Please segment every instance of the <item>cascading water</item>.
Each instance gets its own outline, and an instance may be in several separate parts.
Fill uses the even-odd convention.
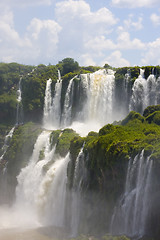
[[[84,159],[83,146],[81,150],[82,151],[80,151],[76,160],[75,165],[73,181],[73,185],[71,195],[71,227],[70,225],[71,231],[71,236],[73,237],[77,236],[79,228],[80,222],[80,217],[81,209],[83,209],[83,203],[81,193],[82,189],[82,185],[83,181],[87,178],[87,170],[84,164]]]
[[[39,186],[43,178],[43,168],[45,164],[52,160],[52,157],[55,151],[50,149],[50,142],[49,140],[50,132],[43,131],[39,136],[36,141],[32,155],[27,166],[21,170],[20,174],[17,177],[18,184],[16,190],[16,199],[15,206],[14,206],[18,211],[23,213],[23,212],[32,216],[32,220],[31,224],[34,224],[38,222],[37,211],[38,192]],[[41,154],[43,155],[42,160],[40,160]]]
[[[39,196],[40,198],[40,203],[42,207],[43,205],[44,224],[47,225],[52,225],[58,227],[65,227],[65,221],[66,201],[66,194],[67,174],[67,166],[70,159],[69,154],[67,154],[65,158],[57,158],[53,164],[47,172],[41,184],[41,189],[43,189]]]
[[[132,110],[136,111],[140,113],[143,113],[143,111],[148,105],[147,93],[148,91],[147,86],[147,82],[145,78],[144,77],[144,70],[142,69],[140,69],[140,74],[136,80],[135,81],[132,88],[132,95],[130,105],[130,110]]]
[[[113,105],[114,89],[115,79],[114,75],[114,71],[110,70],[109,69],[107,73],[105,70],[99,70],[99,71],[89,74],[90,75],[85,74],[81,75],[81,79],[83,84],[86,89],[87,97],[87,101],[84,106],[82,113],[82,118],[83,118],[85,122],[99,122],[101,126],[102,125],[113,120]]]
[[[44,111],[43,124],[45,128],[50,129],[54,129],[60,127],[61,109],[61,97],[62,81],[59,69],[58,72],[58,77],[57,81],[55,85],[55,89],[53,99],[52,96],[51,91],[52,81],[51,79],[47,80],[46,85],[45,95],[44,104]]]
[[[34,147],[33,153],[31,157],[27,166],[22,169],[18,177],[17,176],[18,184],[16,190],[16,201],[14,207],[20,215],[27,211],[26,216],[27,214],[24,224],[30,224],[33,228],[33,226],[40,225],[47,226],[52,225],[56,227],[64,227],[65,225],[66,184],[67,184],[67,166],[70,159],[69,154],[64,158],[59,157],[55,153],[55,146],[51,150],[50,135],[50,131],[43,131],[38,137]],[[32,216],[32,221],[26,222],[29,220],[27,216]]]
[[[62,92],[62,80],[59,72],[59,77],[56,84],[53,99],[51,95],[51,79],[47,81],[45,94],[44,115],[44,126],[51,129],[69,127],[70,126],[82,135],[86,135],[90,130],[97,131],[104,125],[108,123],[111,123],[116,120],[120,120],[125,117],[128,112],[132,110],[136,111],[142,114],[146,107],[151,104],[160,104],[159,89],[159,79],[156,79],[154,75],[151,73],[147,79],[144,78],[144,70],[140,68],[140,73],[138,77],[134,82],[133,87],[130,81],[131,75],[128,69],[121,84],[115,81],[115,72],[109,68],[108,70],[102,69],[93,73],[81,74],[72,78],[69,82],[66,92]],[[78,87],[81,97],[79,98],[75,96],[75,78],[79,81],[79,87]],[[64,102],[61,98],[63,93],[64,95]],[[73,101],[76,98],[76,104]],[[61,106],[62,101],[64,105]]]
[[[152,160],[148,157],[144,157],[144,152],[143,150],[139,156],[139,154],[133,159],[135,160],[130,159],[128,166],[124,193],[115,209],[112,217],[111,230],[112,234],[124,234],[133,237],[141,237],[145,234],[146,230],[146,226],[147,218],[149,214],[150,194],[152,187]]]
[[[129,110],[133,110],[138,112],[142,114],[145,108],[150,105],[155,105],[160,103],[159,92],[160,87],[159,86],[159,79],[156,80],[156,78],[154,74],[153,73],[149,75],[147,79],[144,78],[144,70],[140,69],[140,74],[138,78],[135,81],[132,88],[132,95],[131,97]]]
[[[51,112],[52,104],[51,89],[52,80],[50,78],[48,81],[47,79],[46,85],[45,96],[44,103],[43,118],[43,124],[45,128],[52,126],[52,116]]]
[[[61,93],[62,85],[62,81],[59,69],[58,72],[58,79],[55,86],[55,91],[54,96],[52,102],[52,107],[51,111],[52,119],[52,125],[55,129],[56,128],[60,127],[61,111]]]
[[[156,90],[157,86],[156,79],[154,75],[152,74],[151,73],[147,79],[147,97],[148,101],[147,102],[147,106],[152,105],[156,105],[157,103],[156,94],[157,96],[157,88]]]
[[[21,124],[23,121],[23,111],[22,98],[22,94],[21,85],[22,77],[20,77],[20,80],[18,85],[17,96],[17,105],[16,120],[16,125]]]
[[[65,97],[64,105],[64,109],[63,110],[61,124],[63,127],[67,127],[67,126],[71,125],[72,119],[72,111],[73,97],[73,93],[74,81],[73,81],[75,77],[71,79],[68,85]]]
[[[4,144],[2,148],[2,155],[0,157],[0,162],[2,160],[9,146],[9,141],[12,137],[15,127],[13,127],[5,137]]]

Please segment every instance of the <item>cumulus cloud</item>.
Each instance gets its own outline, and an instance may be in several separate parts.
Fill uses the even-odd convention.
[[[160,15],[158,15],[154,13],[150,16],[150,18],[152,22],[155,26],[159,26],[160,24]]]
[[[49,63],[48,61],[53,59],[53,57],[56,53],[58,41],[58,35],[61,30],[59,24],[52,20],[42,20],[35,18],[31,21],[23,36],[20,36],[18,32],[14,29],[14,17],[12,11],[8,9],[9,10],[5,10],[0,12],[0,38],[1,60],[6,62],[11,61],[15,61],[25,63],[30,63],[28,62],[37,63],[38,61],[42,61],[45,63]]]
[[[91,32],[97,33],[108,30],[110,27],[117,23],[118,19],[114,16],[110,10],[106,8],[102,8],[94,12],[91,11],[90,6],[89,4],[82,0],[72,1],[74,0],[69,0],[67,1],[63,1],[56,4],[56,8],[55,12],[56,16],[56,21],[62,25],[63,26],[67,26],[69,31],[70,30],[72,29],[76,32],[82,30],[83,30],[83,32],[89,31],[89,34],[93,33]]]
[[[145,7],[147,7],[159,6],[159,0],[138,0],[140,1],[136,0],[138,1],[132,0],[112,0],[112,4],[115,6],[119,7],[123,8],[121,7],[126,8],[124,7],[129,8]]]
[[[160,63],[160,38],[157,38],[156,40],[147,44],[147,51],[145,52],[143,57],[141,61],[142,65],[156,65]]]
[[[26,35],[29,40],[30,38],[30,40],[32,44],[32,56],[34,57],[34,55],[33,53],[35,53],[35,58],[39,57],[43,57],[46,63],[47,58],[49,60],[52,60],[54,55],[55,55],[57,49],[57,45],[59,40],[59,33],[61,30],[61,29],[60,25],[56,22],[52,20],[42,20],[35,18],[31,20],[31,22],[27,29],[27,33]]]
[[[109,64],[111,66],[115,67],[119,67],[130,66],[130,65],[129,61],[125,59],[122,57],[122,53],[121,52],[117,50],[117,51],[112,52],[111,55],[110,55],[103,60],[101,64],[103,67],[105,63]]]
[[[81,56],[79,59],[79,60],[80,65],[84,66],[82,65],[87,66],[95,66],[96,64],[96,62],[95,62],[90,54],[87,53],[82,55]]]
[[[91,39],[87,42],[85,44],[86,49],[90,49],[90,50],[99,52],[100,51],[115,49],[116,47],[116,43],[115,45],[111,39],[106,39],[105,36],[98,36],[96,37]]]
[[[123,31],[121,31],[118,36],[117,41],[117,47],[120,49],[143,49],[145,48],[145,44],[139,39],[138,38],[134,38],[133,40],[130,39],[130,35],[129,32]]]
[[[143,23],[142,25],[143,18],[141,17],[138,18],[138,21],[135,21],[133,20],[134,16],[135,15],[131,14],[128,19],[124,20],[124,26],[128,29],[141,30],[143,27]]]
[[[99,39],[103,36],[109,33],[112,31],[112,27],[116,24],[118,20],[112,13],[109,9],[105,8],[101,8],[94,12],[90,10],[90,5],[83,0],[78,0],[76,1],[70,0],[66,1],[63,1],[56,4],[55,14],[57,22],[61,25],[62,29],[60,36],[59,51],[62,56],[64,52],[69,56],[73,54],[77,59],[81,55],[85,54],[91,49],[89,45],[92,41],[92,45],[94,45],[93,39]]]

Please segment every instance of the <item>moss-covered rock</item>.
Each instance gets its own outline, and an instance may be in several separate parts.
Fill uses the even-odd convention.
[[[142,116],[140,116],[142,115],[136,112],[132,111],[131,111],[124,120],[122,120],[121,124],[124,125],[126,125],[128,122],[133,120],[136,119],[142,122],[144,121],[144,117]]]
[[[60,155],[62,157],[64,157],[69,151],[70,147],[70,143],[73,138],[79,135],[73,130],[71,129],[64,129],[60,134],[58,138],[57,139],[56,149],[56,153]]]
[[[158,125],[160,125],[160,111],[156,111],[152,113],[146,117],[146,121],[150,123],[154,123]]]
[[[146,119],[150,114],[151,114],[157,111],[160,111],[160,105],[151,105],[153,106],[149,106],[144,110],[143,115]]]

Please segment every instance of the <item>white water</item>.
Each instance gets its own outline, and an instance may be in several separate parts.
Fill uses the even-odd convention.
[[[83,74],[81,75],[81,79],[83,86],[86,90],[87,97],[87,101],[86,101],[82,111],[80,114],[84,122],[89,125],[91,123],[100,123],[98,124],[102,126],[105,124],[113,121],[113,108],[114,88],[115,82],[114,71],[110,70],[109,69],[107,73],[104,69],[90,74]]]
[[[72,121],[72,111],[73,97],[73,93],[74,81],[73,81],[75,77],[71,79],[68,85],[67,90],[65,96],[64,107],[62,115],[62,118],[61,125],[64,127],[70,126]]]
[[[67,174],[67,166],[70,159],[69,154],[64,158],[60,158],[56,159],[55,163],[53,164],[47,172],[41,184],[41,187],[43,190],[39,196],[40,198],[40,203],[43,205],[44,222],[45,225],[51,225],[59,227],[65,227],[65,223],[66,199],[66,194]],[[44,202],[43,200],[43,204],[42,203],[42,196],[46,197]]]
[[[70,80],[65,94],[64,104],[62,113],[61,106],[61,99],[62,81],[60,75],[55,86],[55,93],[52,99],[51,92],[51,80],[48,80],[46,84],[46,88],[44,104],[44,127],[48,129],[52,129],[70,127],[75,130],[83,136],[84,136],[90,131],[98,131],[100,127],[107,123],[114,121],[113,110],[114,91],[115,79],[113,70],[108,70],[108,73],[104,70],[100,70],[96,72],[89,74],[80,74],[81,87],[85,93],[86,101],[78,103],[83,105],[81,112],[76,112],[74,120],[72,116],[73,103],[74,78],[78,77],[76,76]]]
[[[44,127],[48,128],[48,127],[52,126],[52,116],[51,112],[52,104],[51,91],[51,87],[52,81],[50,78],[48,81],[47,79],[46,86],[45,95],[44,104],[43,119],[43,123]]]
[[[62,85],[62,81],[59,69],[58,71],[58,78],[57,82],[55,86],[55,92],[52,102],[52,107],[51,112],[52,118],[52,122],[51,124],[52,128],[58,128],[60,127],[61,113],[61,93]]]
[[[15,127],[13,127],[5,137],[4,144],[2,148],[2,155],[0,157],[0,161],[3,159],[4,155],[6,152],[9,146],[9,141],[12,137]]]
[[[14,205],[10,208],[7,207],[0,209],[0,228],[34,228],[42,226],[47,226],[52,225],[58,227],[64,227],[65,223],[66,186],[67,180],[67,166],[70,159],[68,154],[65,158],[61,158],[55,154],[55,145],[51,150],[50,137],[50,131],[43,131],[39,136],[36,141],[32,155],[29,161],[27,166],[22,169],[20,173],[17,177],[18,184],[16,190],[16,200]]]
[[[116,89],[114,71],[109,69],[107,70],[101,69],[94,73],[82,74],[76,77],[79,81],[80,99],[76,99],[76,106],[73,101],[74,85],[74,79],[75,77],[70,80],[65,94],[64,105],[61,107],[62,84],[62,80],[59,73],[59,77],[55,86],[55,93],[52,99],[51,94],[51,81],[47,80],[46,88],[44,110],[45,128],[52,129],[70,127],[77,131],[80,135],[85,136],[90,131],[98,131],[103,126],[108,123],[112,123],[114,121],[123,119],[129,111],[133,110],[142,113],[147,106],[160,103],[159,91],[160,87],[159,79],[156,79],[154,75],[151,73],[147,79],[144,78],[144,70],[140,69],[140,73],[138,77],[135,81],[131,91],[129,84],[130,76],[131,78],[129,71],[125,75],[121,89],[122,93],[118,93],[121,97],[121,103],[118,102],[118,96],[115,95]]]
[[[21,85],[22,77],[20,77],[20,80],[18,85],[17,96],[17,103],[16,118],[16,125],[17,125],[23,122],[23,113],[22,98],[22,94]]]
[[[140,69],[140,74],[138,78],[135,81],[132,88],[132,94],[130,104],[130,110],[132,110],[140,112],[142,114],[145,108],[150,105],[155,105],[160,103],[159,94],[159,82],[158,78],[156,81],[156,77],[152,74],[150,74],[146,80],[144,77],[144,70]]]
[[[132,88],[132,95],[130,105],[130,110],[138,111],[138,112],[142,113],[145,108],[147,107],[148,103],[147,95],[148,91],[147,86],[147,82],[145,78],[144,77],[144,70],[140,69],[140,74],[136,80],[135,81]]]
[[[82,181],[86,178],[87,174],[87,171],[84,165],[84,159],[83,146],[81,150],[82,151],[80,151],[76,160],[75,165],[73,181],[73,185],[71,195],[71,236],[73,237],[77,236],[79,228],[80,222],[80,218],[81,210],[83,209],[83,205],[81,193],[82,187]]]
[[[51,91],[52,91],[51,87],[52,81],[51,79],[47,80],[46,85],[45,95],[44,104],[44,111],[43,124],[46,129],[55,129],[60,127],[61,113],[61,97],[62,81],[59,69],[58,71],[58,77],[57,81],[55,85],[55,89],[53,99],[52,96]]]
[[[139,237],[143,236],[145,234],[147,217],[149,213],[149,206],[150,192],[152,188],[152,161],[149,157],[147,158],[144,157],[144,153],[142,150],[142,154],[136,156],[133,161],[131,160],[129,161],[126,179],[125,189],[124,193],[114,211],[112,219],[111,230],[112,234],[125,234],[132,237],[134,236]]]

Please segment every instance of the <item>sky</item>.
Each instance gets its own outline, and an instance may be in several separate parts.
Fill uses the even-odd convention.
[[[14,62],[31,65],[46,64],[55,64],[67,57],[70,57],[77,61],[82,66],[87,66],[91,65],[102,66],[107,63],[113,67],[135,66],[160,65],[160,0],[67,0],[0,0],[0,62]]]

